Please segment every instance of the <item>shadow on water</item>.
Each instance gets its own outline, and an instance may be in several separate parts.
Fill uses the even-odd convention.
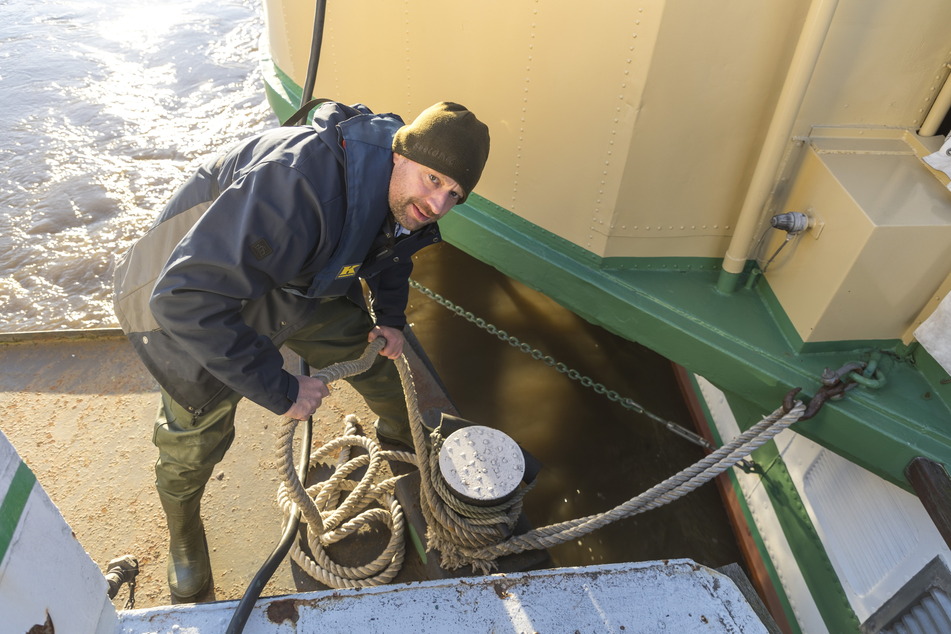
[[[535,527],[606,511],[637,495],[703,457],[705,452],[642,415],[636,414],[508,344],[412,289],[407,317],[463,417],[505,431],[545,465],[535,488],[527,497],[525,511]],[[581,319],[543,295],[511,279],[446,243],[418,253],[413,279],[549,356],[664,418],[692,427],[669,361],[642,346],[616,336]],[[686,557],[713,568],[742,560],[715,485],[711,482],[672,504],[609,525],[581,539],[551,549],[555,564],[565,566]]]

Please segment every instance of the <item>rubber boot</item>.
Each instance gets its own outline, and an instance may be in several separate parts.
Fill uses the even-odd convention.
[[[211,580],[211,568],[204,528],[200,515],[200,495],[186,502],[178,502],[159,495],[166,514],[170,538],[167,572],[169,587],[173,602],[194,602],[207,591]]]
[[[411,451],[415,449],[411,431],[407,422],[402,424],[377,418],[374,424],[374,428],[377,436],[380,441],[400,446]]]

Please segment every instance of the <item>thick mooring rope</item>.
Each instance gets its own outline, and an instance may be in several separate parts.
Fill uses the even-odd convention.
[[[519,536],[513,536],[502,542],[479,548],[471,548],[461,544],[444,545],[443,560],[448,565],[463,565],[468,563],[481,568],[498,557],[531,549],[548,548],[586,535],[610,523],[662,506],[687,494],[735,465],[746,456],[791,424],[797,421],[806,407],[798,401],[793,410],[785,414],[779,409],[730,443],[722,447],[695,464],[639,495],[609,511],[536,529]]]
[[[523,486],[512,500],[495,508],[476,507],[454,499],[446,489],[438,468],[438,453],[442,438],[437,428],[428,445],[411,371],[405,355],[395,360],[404,389],[415,453],[382,451],[376,442],[358,433],[356,417],[348,416],[344,436],[331,441],[313,454],[310,463],[334,466],[335,473],[323,483],[306,490],[300,482],[293,464],[292,443],[297,421],[286,420],[279,445],[284,482],[278,496],[288,518],[296,503],[308,525],[309,546],[315,557],[312,561],[296,544],[292,552],[295,561],[314,578],[331,587],[363,587],[387,583],[396,575],[403,560],[403,514],[393,494],[397,477],[379,480],[383,460],[400,460],[417,464],[421,478],[420,491],[421,507],[427,526],[427,549],[440,552],[442,568],[450,570],[469,565],[479,572],[490,572],[498,557],[536,549],[544,549],[582,537],[608,524],[664,505],[686,495],[735,465],[784,429],[800,419],[806,406],[798,400],[788,412],[782,407],[693,465],[609,511],[540,528],[515,536],[512,532],[528,488]],[[368,565],[351,568],[340,566],[328,558],[324,547],[339,541],[373,519],[385,522],[392,532],[385,552]],[[315,375],[327,382],[365,371],[381,347],[370,345],[360,360],[323,369]],[[355,470],[367,466],[367,472],[358,483],[348,478]],[[368,454],[350,459],[350,450],[354,446],[362,447]],[[328,457],[341,449],[336,465],[328,464]],[[342,504],[338,504],[341,492],[349,491]],[[374,502],[385,508],[366,508]]]
[[[299,421],[291,419],[284,420],[278,443],[278,456],[283,481],[278,492],[278,501],[284,513],[285,526],[297,506],[308,526],[307,536],[311,555],[306,554],[295,539],[290,552],[292,558],[313,578],[330,587],[341,588],[367,587],[389,583],[400,570],[405,555],[404,522],[402,510],[394,495],[397,477],[387,477],[383,468],[385,461],[416,462],[412,452],[383,451],[377,442],[361,434],[355,416],[349,415],[345,420],[343,435],[332,440],[310,455],[310,469],[322,464],[334,470],[329,478],[309,488],[305,488],[294,468],[293,438]],[[371,563],[355,566],[344,566],[333,561],[327,552],[327,547],[339,542],[374,521],[383,523],[390,530],[390,538],[384,550]],[[327,383],[368,370],[385,342],[378,338],[369,345],[363,355],[357,360],[339,363],[320,370],[314,376]],[[359,481],[351,479],[353,472],[365,467],[366,471]],[[363,448],[367,452],[351,458],[352,447]]]
[[[361,434],[356,416],[348,415],[343,435],[332,440],[310,455],[310,469],[322,464],[334,470],[328,479],[305,489],[293,468],[288,474],[286,465],[293,462],[291,447],[297,421],[286,420],[280,439],[282,464],[281,474],[284,481],[279,488],[278,500],[287,521],[291,516],[296,504],[308,526],[309,556],[295,541],[289,553],[297,564],[315,579],[330,587],[341,588],[366,587],[389,583],[400,570],[405,555],[404,516],[394,494],[397,477],[386,477],[382,468],[385,461],[415,462],[412,452],[383,451],[376,441]],[[371,563],[355,566],[343,566],[333,561],[326,549],[353,534],[374,521],[384,524],[390,530],[390,538],[384,550]],[[366,470],[359,482],[349,478],[354,472],[366,466]],[[351,458],[352,447],[360,447],[368,453]]]
[[[687,494],[733,466],[788,426],[799,420],[806,406],[798,400],[787,414],[781,407],[733,440],[696,463],[648,490],[609,511],[536,529],[515,537],[510,532],[514,523],[510,514],[515,508],[499,515],[494,522],[474,521],[447,505],[437,491],[438,468],[422,438],[422,423],[417,404],[410,370],[405,358],[399,358],[397,364],[404,388],[417,455],[417,463],[421,473],[421,491],[422,507],[427,523],[427,541],[430,549],[438,550],[441,555],[441,564],[444,569],[454,569],[468,565],[481,572],[488,572],[493,568],[498,557],[535,549],[544,549],[584,536],[610,523],[669,503]],[[520,503],[515,506],[520,513]]]

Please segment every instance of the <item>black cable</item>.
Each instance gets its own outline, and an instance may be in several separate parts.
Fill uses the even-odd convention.
[[[319,61],[324,25],[326,4],[325,0],[318,0],[316,5],[313,32],[309,62],[300,104],[303,105],[312,99],[316,80],[317,69]]]
[[[251,611],[264,588],[278,566],[287,554],[297,533],[300,521],[300,512],[298,508],[291,517],[279,542],[250,583],[235,612],[227,630],[227,634],[240,634],[243,630]],[[310,109],[326,100],[312,100],[320,54],[325,18],[326,0],[317,0],[309,62],[300,103],[300,110],[283,125],[295,125],[302,114],[304,119]],[[312,438],[313,418],[308,416],[304,429],[302,449],[298,471],[301,482],[306,483]],[[300,374],[309,376],[309,367],[305,360],[300,359]]]
[[[333,101],[325,98],[318,98],[316,99],[312,99],[299,108],[297,111],[281,124],[282,126],[289,127],[300,124],[306,123],[306,120],[311,111],[322,103]]]
[[[306,123],[306,119],[311,110],[321,103],[331,100],[327,99],[313,99],[313,92],[315,85],[320,56],[325,18],[326,0],[318,0],[315,9],[315,15],[310,54],[305,81],[302,91],[299,108],[293,115],[283,122],[281,126],[289,126]]]
[[[241,634],[253,608],[261,593],[280,563],[286,556],[297,534],[300,521],[300,510],[296,509],[290,518],[279,542],[250,583],[238,605],[226,632],[230,634]],[[298,466],[298,475],[302,483],[306,483],[310,457],[310,448],[312,440],[313,420],[312,416],[307,419],[304,429],[300,460]],[[305,376],[309,376],[309,367],[305,360],[300,359],[300,373]]]

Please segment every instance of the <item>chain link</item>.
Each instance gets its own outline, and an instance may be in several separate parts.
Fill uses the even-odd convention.
[[[548,355],[491,324],[414,280],[410,278],[410,285],[421,293],[447,309],[493,335],[502,341],[567,376],[571,379],[629,410],[647,417],[660,424],[673,433],[697,445],[710,450],[717,448],[701,436],[676,423],[654,414],[630,398],[622,397],[617,391],[608,389],[607,387]]]

